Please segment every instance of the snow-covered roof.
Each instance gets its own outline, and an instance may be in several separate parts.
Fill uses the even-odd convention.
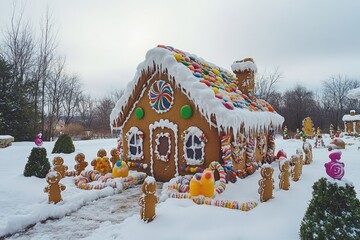
[[[355,99],[360,99],[360,88],[356,88],[356,89],[349,90],[347,96],[348,98]]]
[[[344,115],[342,119],[344,122],[347,121],[360,121],[360,117],[359,113],[358,115],[351,116],[353,115],[347,114],[345,115]]]
[[[251,130],[257,130],[261,131],[266,129],[272,124],[273,127],[281,127],[284,120],[267,102],[261,99],[252,100],[238,89],[236,76],[226,69],[219,67],[200,58],[195,55],[178,50],[168,46],[159,45],[159,46],[149,50],[144,61],[138,65],[134,79],[127,85],[123,96],[119,99],[110,116],[110,126],[113,127],[120,115],[127,105],[134,92],[142,72],[158,70],[162,71],[166,70],[170,79],[176,86],[180,87],[187,96],[199,110],[210,124],[212,115],[216,118],[217,129],[227,131],[232,129],[236,135],[243,124],[246,134]],[[252,63],[247,62],[243,63],[237,63],[235,67],[243,69],[249,69],[256,70],[256,65]]]

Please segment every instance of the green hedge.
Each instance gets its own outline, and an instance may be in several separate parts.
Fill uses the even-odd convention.
[[[66,134],[61,134],[55,143],[54,147],[52,151],[52,153],[72,153],[75,151],[75,147],[72,140],[70,136]]]
[[[47,153],[45,148],[39,147],[34,147],[32,150],[27,163],[25,166],[24,175],[26,177],[35,176],[41,178],[45,178],[50,169],[50,164],[47,157]]]
[[[300,234],[301,239],[339,239],[343,240],[352,239],[360,239],[360,201],[356,197],[356,193],[353,186],[348,184],[344,186],[340,186],[334,182],[330,182],[324,178],[322,178],[313,184],[313,197],[310,202],[307,210],[301,223]]]

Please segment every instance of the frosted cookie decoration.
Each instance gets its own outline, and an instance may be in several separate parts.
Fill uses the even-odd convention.
[[[152,84],[150,88],[149,93],[150,104],[152,108],[153,109],[158,113],[164,113],[170,110],[174,102],[174,93],[170,85],[171,84],[169,84],[162,80],[158,80]]]
[[[289,168],[290,170],[290,164],[289,160],[286,159],[279,162],[279,168],[280,172],[278,176],[279,180],[279,188],[285,190],[289,190],[290,186],[290,173]]]
[[[337,151],[329,154],[329,158],[332,160],[329,162],[324,164],[324,165],[326,169],[326,173],[332,178],[337,180],[341,180],[343,177],[345,173],[344,168],[345,164],[342,162],[340,162],[341,156],[341,151]]]
[[[292,165],[291,174],[292,180],[296,182],[297,181],[299,180],[302,172],[302,162],[299,157],[300,156],[296,154],[291,156],[291,160],[290,160]]]
[[[138,202],[139,206],[141,207],[140,212],[140,218],[146,222],[150,222],[154,219],[156,215],[155,210],[155,206],[159,201],[157,196],[155,195],[157,186],[155,179],[153,177],[147,176],[149,177],[146,177],[142,186],[142,191],[143,193]]]
[[[53,170],[59,172],[62,178],[64,178],[66,175],[66,171],[68,170],[68,166],[64,165],[63,166],[64,161],[63,158],[62,158],[58,156],[53,159]]]
[[[88,164],[85,160],[85,155],[82,153],[80,153],[75,156],[75,160],[77,164],[74,167],[77,173],[78,176],[88,165]]]
[[[62,201],[61,192],[62,190],[63,192],[66,188],[65,186],[59,183],[62,177],[60,173],[56,171],[50,171],[46,176],[46,181],[50,184],[44,188],[44,192],[47,193],[48,193],[48,203],[52,203],[56,204],[61,201]]]
[[[269,164],[264,164],[263,166],[262,164],[261,173],[262,179],[260,179],[258,183],[259,185],[258,193],[260,194],[260,201],[263,202],[264,202],[272,198],[273,198],[272,193],[273,193],[274,185],[274,180],[272,177],[274,170]]]

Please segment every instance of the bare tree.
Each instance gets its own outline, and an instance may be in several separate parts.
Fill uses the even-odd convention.
[[[75,75],[71,76],[68,76],[65,86],[64,96],[64,100],[62,104],[64,111],[64,118],[65,124],[67,124],[73,119],[79,108],[79,104],[81,97],[82,89],[81,91],[81,86],[79,78]]]
[[[323,82],[323,89],[322,87],[323,95],[323,100],[322,100],[324,107],[331,115],[335,125],[340,125],[342,122],[342,116],[353,107],[350,105],[354,102],[346,97],[346,95],[349,90],[360,86],[360,81],[358,80],[349,79],[347,76],[338,75],[336,76],[332,76],[327,80]]]
[[[81,94],[79,101],[79,107],[78,111],[81,119],[81,121],[84,127],[88,130],[94,127],[93,126],[93,125],[95,113],[95,100],[92,99],[90,95],[87,95]]]
[[[106,134],[110,134],[110,128],[109,124],[110,120],[110,116],[111,112],[115,105],[115,104],[110,97],[105,97],[99,100],[96,108],[95,121],[95,129],[100,133]]]
[[[64,70],[65,64],[65,58],[59,58],[56,60],[56,64],[52,73],[49,77],[47,81],[46,88],[46,93],[48,112],[47,110],[48,119],[47,123],[48,134],[45,134],[44,137],[45,139],[49,139],[53,137],[53,130],[56,124],[60,119],[62,104],[64,100],[67,81],[67,77]]]
[[[13,75],[17,81],[21,83],[26,80],[30,76],[31,69],[34,63],[34,50],[35,46],[34,39],[32,33],[33,32],[32,28],[28,22],[24,22],[23,16],[24,12],[24,7],[17,16],[17,10],[16,3],[14,3],[10,24],[5,32],[4,37],[3,50],[2,54],[5,56],[5,60],[12,66]]]
[[[261,98],[267,101],[268,101],[272,94],[274,94],[276,90],[276,85],[280,80],[282,77],[282,73],[280,72],[278,67],[275,67],[273,71],[268,74],[265,70],[261,75],[260,74],[257,78],[255,82],[256,86],[255,87],[256,91],[259,95],[259,98]]]
[[[57,45],[57,35],[54,31],[54,24],[52,23],[51,16],[49,12],[49,8],[47,8],[45,15],[40,23],[41,35],[39,42],[39,46],[37,59],[36,76],[36,90],[34,94],[36,99],[35,106],[35,110],[38,111],[38,103],[37,101],[39,97],[38,94],[40,89],[41,99],[41,127],[42,133],[44,133],[45,119],[45,92],[46,84],[50,76],[54,62],[55,56],[55,52]]]
[[[281,114],[286,119],[284,124],[288,126],[289,130],[293,131],[301,127],[303,119],[306,117],[313,117],[315,107],[316,103],[314,99],[314,95],[312,91],[307,89],[304,86],[298,85],[292,89],[285,92],[283,97],[284,99],[284,108],[281,109]]]

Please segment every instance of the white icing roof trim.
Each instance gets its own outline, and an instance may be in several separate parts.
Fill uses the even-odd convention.
[[[127,86],[122,97],[119,99],[111,113],[110,118],[110,127],[113,129],[112,123],[117,120],[120,114],[124,109],[135,90],[137,84],[140,79],[142,71],[153,70],[155,65],[161,71],[167,69],[170,80],[177,86],[184,89],[188,98],[192,101],[209,123],[211,123],[211,115],[215,115],[217,127],[219,132],[222,130],[229,131],[231,127],[235,135],[240,131],[241,124],[244,123],[245,132],[248,133],[254,130],[261,131],[267,130],[271,123],[274,128],[282,126],[284,119],[281,115],[271,112],[259,112],[261,111],[252,112],[246,109],[237,108],[230,110],[224,107],[221,101],[216,98],[212,89],[199,81],[186,66],[177,62],[171,51],[161,48],[153,48],[147,52],[145,60],[139,64],[134,78]],[[210,67],[215,65],[208,62]],[[186,53],[189,55],[195,55]]]
[[[231,66],[231,68],[233,72],[237,71],[244,72],[246,70],[251,70],[256,73],[257,72],[257,68],[256,64],[250,61],[247,61],[243,62],[234,62]]]
[[[349,90],[347,96],[348,98],[355,99],[360,99],[360,88],[356,88],[356,89]]]
[[[360,115],[356,115],[352,116],[348,114],[347,114],[343,116],[342,121],[360,121]]]

